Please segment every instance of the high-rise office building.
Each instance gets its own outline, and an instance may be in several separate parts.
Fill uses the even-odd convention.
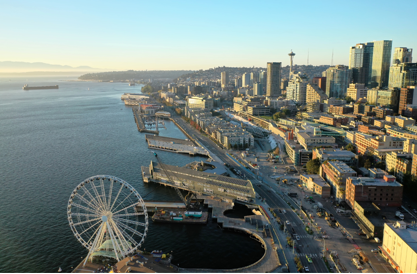
[[[417,85],[417,63],[395,63],[397,64],[393,64],[390,68],[389,75],[389,88],[405,88],[409,86],[413,86]]]
[[[267,65],[267,83],[266,96],[269,97],[277,97],[281,95],[280,89],[281,79],[281,62],[268,62]]]
[[[244,73],[242,76],[242,87],[245,87],[250,86],[250,74],[248,73]]]
[[[367,102],[371,105],[377,105],[377,101],[378,97],[379,88],[372,88],[374,89],[369,89],[367,92]]]
[[[383,40],[381,41],[377,41],[373,42],[374,46],[373,48],[372,69],[370,87],[379,87],[384,88],[388,87],[389,77],[389,71],[391,58],[392,44],[392,40]]]
[[[333,97],[336,98],[343,98],[346,96],[347,88],[348,88],[351,76],[351,70],[347,66],[341,65],[336,65],[338,66],[331,67],[326,70],[326,93],[329,98]]]
[[[372,68],[373,48],[374,44],[372,43],[360,43],[355,46],[350,48],[349,68],[352,72],[352,83],[363,83],[367,87],[370,83]]]
[[[377,105],[386,107],[391,109],[396,113],[398,113],[399,108],[400,90],[401,89],[395,88],[387,90],[378,90],[377,101]]]
[[[300,73],[296,73],[298,74],[292,74],[292,79],[289,81],[287,89],[287,95],[286,99],[293,100],[301,104],[306,104],[306,93],[307,89],[308,79],[307,75]]]
[[[226,88],[228,86],[229,82],[229,75],[227,71],[223,71],[225,72],[221,72],[221,86],[222,88]]]
[[[250,85],[252,86],[259,81],[259,76],[258,72],[252,72],[250,75]]]
[[[263,92],[263,87],[261,83],[259,82],[257,82],[253,84],[253,95],[256,96],[260,96],[264,95]]]
[[[392,65],[396,64],[405,63],[411,63],[412,61],[412,49],[409,49],[405,47],[397,47],[394,49],[393,60]]]

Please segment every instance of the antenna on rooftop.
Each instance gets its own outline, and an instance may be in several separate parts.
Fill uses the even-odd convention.
[[[307,67],[309,64],[309,51],[308,49],[307,62]]]

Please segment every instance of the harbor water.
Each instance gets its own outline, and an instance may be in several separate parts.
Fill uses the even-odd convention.
[[[172,189],[152,184],[143,184],[139,167],[149,164],[154,156],[145,141],[145,135],[138,132],[131,109],[119,99],[124,92],[140,92],[141,85],[131,86],[126,83],[79,82],[61,78],[0,78],[0,172],[1,176],[0,197],[0,272],[56,272],[60,266],[64,272],[70,272],[88,253],[73,235],[67,221],[66,206],[72,190],[82,181],[90,176],[103,174],[116,176],[130,183],[146,200],[179,201],[176,192]],[[174,263],[181,267],[204,268],[230,268],[241,267],[256,261],[264,254],[260,244],[244,234],[224,231],[210,218],[208,224],[199,226],[175,224],[150,223],[148,236],[143,247],[148,251],[156,249],[174,253]],[[158,155],[164,163],[182,166],[192,161],[206,159],[201,157],[193,157],[160,151]],[[186,138],[173,123],[165,121],[166,129],[160,127],[160,135],[178,138]],[[22,90],[24,84],[35,85],[60,85],[58,90]]]

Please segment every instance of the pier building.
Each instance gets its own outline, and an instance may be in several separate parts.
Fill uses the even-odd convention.
[[[197,171],[191,169],[158,163],[151,162],[149,166],[150,167],[142,166],[142,174],[144,183],[154,182],[200,194],[213,195],[218,197],[232,200],[236,200],[248,202],[255,200],[256,194],[250,181],[205,172]],[[171,178],[172,182],[168,179]]]

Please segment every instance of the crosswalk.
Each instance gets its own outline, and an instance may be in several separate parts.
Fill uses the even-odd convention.
[[[320,256],[319,254],[313,253],[298,253],[299,256],[305,257],[306,255],[311,258],[319,258]]]

